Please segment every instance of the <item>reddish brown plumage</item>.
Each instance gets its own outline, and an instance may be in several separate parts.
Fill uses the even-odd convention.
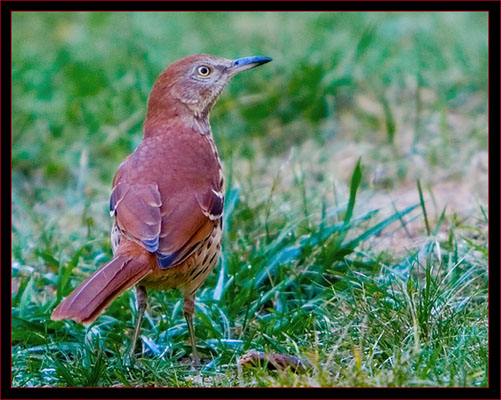
[[[192,246],[206,238],[214,228],[214,222],[203,213],[213,204],[218,193],[222,193],[222,177],[218,155],[212,151],[211,135],[202,135],[193,129],[177,126],[175,130],[176,134],[167,134],[144,138],[134,153],[120,166],[115,178],[111,198],[111,205],[116,214],[117,225],[124,235],[151,251],[156,251],[162,257],[174,257],[165,267],[178,265],[188,254]],[[149,245],[156,237],[158,241],[158,248]]]
[[[145,287],[164,289],[179,287],[184,290],[184,307],[194,347],[194,336],[190,318],[193,313],[195,293],[216,264],[221,250],[222,220],[224,201],[224,184],[220,161],[210,128],[208,117],[209,112],[225,85],[235,73],[271,60],[262,56],[234,61],[206,55],[193,55],[175,62],[160,75],[150,94],[144,128],[144,137],[137,149],[122,162],[114,178],[110,202],[111,213],[116,219],[111,233],[115,257],[85,281],[53,311],[52,319],[71,319],[85,323],[92,322],[110,304],[113,299],[129,287],[138,284],[141,291],[138,296],[139,310],[145,310]],[[201,68],[206,68],[211,72],[205,77]],[[134,340],[140,323],[140,313]]]
[[[57,320],[70,318],[81,323],[89,323],[95,320],[98,316],[118,295],[144,278],[153,268],[154,264],[152,254],[131,241],[125,240],[121,245],[113,259],[103,266],[88,278],[63,301],[54,311],[52,315],[52,319]]]

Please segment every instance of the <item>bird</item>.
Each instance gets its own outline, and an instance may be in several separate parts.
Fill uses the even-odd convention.
[[[110,215],[114,218],[111,233],[112,259],[101,267],[85,280],[54,309],[51,315],[52,320],[70,319],[83,324],[91,324],[124,291],[134,286],[137,308],[135,326],[130,344],[129,357],[133,359],[144,313],[148,305],[147,288],[166,290],[180,288],[183,296],[183,313],[187,323],[192,351],[192,365],[201,365],[197,350],[193,320],[196,293],[218,262],[221,253],[225,188],[221,163],[209,121],[209,113],[226,85],[236,74],[272,61],[271,57],[259,56],[230,59],[204,54],[196,54],[179,59],[167,67],[156,80],[149,95],[143,129],[143,138],[135,150],[123,160],[114,176],[110,198]]]

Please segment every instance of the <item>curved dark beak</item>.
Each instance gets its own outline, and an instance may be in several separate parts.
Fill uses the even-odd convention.
[[[234,60],[230,69],[232,75],[255,67],[272,61],[272,58],[264,56],[253,56],[249,57],[241,58]]]

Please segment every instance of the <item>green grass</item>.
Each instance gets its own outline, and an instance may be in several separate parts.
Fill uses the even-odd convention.
[[[488,259],[485,155],[487,148],[487,13],[44,13],[13,13],[13,102],[12,385],[17,387],[56,386],[488,386],[487,305]],[[211,123],[224,164],[227,184],[223,254],[219,265],[198,293],[195,321],[199,347],[206,365],[199,371],[190,370],[188,337],[179,291],[149,291],[149,306],[142,327],[142,354],[132,369],[124,359],[133,330],[134,296],[131,290],[123,293],[97,321],[88,327],[69,321],[50,321],[51,310],[87,276],[111,257],[108,206],[111,179],[121,160],[139,144],[147,96],[156,77],[169,63],[185,55],[202,52],[233,58],[251,55],[273,56],[274,62],[234,78],[212,112]],[[298,356],[309,366],[304,373],[239,367],[237,358],[252,349]]]

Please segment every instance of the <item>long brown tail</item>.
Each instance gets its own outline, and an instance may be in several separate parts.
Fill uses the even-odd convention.
[[[133,242],[123,241],[118,249],[114,258],[98,270],[83,282],[66,298],[55,308],[51,316],[52,320],[72,319],[85,324],[93,322],[107,307],[114,299],[127,289],[137,283],[149,273],[155,267],[153,255],[143,248]]]

